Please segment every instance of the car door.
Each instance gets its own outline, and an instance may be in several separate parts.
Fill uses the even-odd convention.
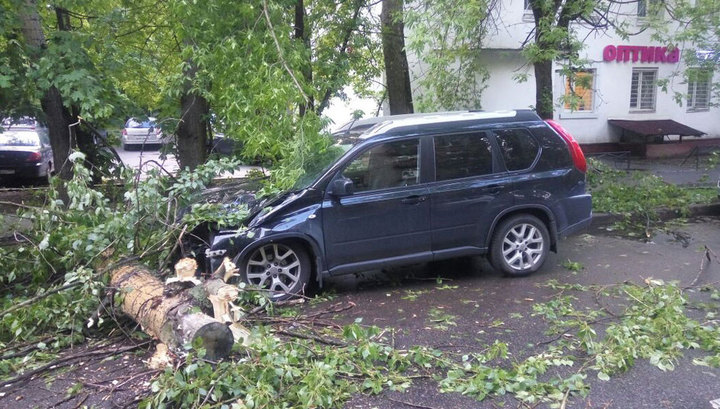
[[[353,182],[354,193],[343,197],[335,197],[328,193],[323,203],[323,225],[328,269],[333,273],[356,271],[364,267],[375,268],[390,264],[400,264],[430,258],[429,216],[430,212],[426,186],[421,171],[420,138],[411,138],[377,143],[353,158],[334,178],[347,178]]]
[[[512,206],[511,185],[505,172],[499,172],[494,143],[485,131],[443,135],[436,135],[433,139],[435,166],[435,181],[428,186],[431,205],[432,223],[432,250],[437,258],[480,253],[484,247],[493,220],[503,209]]]

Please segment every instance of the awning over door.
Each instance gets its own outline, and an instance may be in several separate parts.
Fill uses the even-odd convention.
[[[607,120],[610,124],[644,137],[657,136],[676,135],[683,136],[701,136],[706,133],[672,120]]]

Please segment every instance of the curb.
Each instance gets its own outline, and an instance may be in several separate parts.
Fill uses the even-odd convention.
[[[720,216],[720,202],[715,202],[710,204],[690,205],[688,216],[683,216],[679,210],[665,209],[665,208],[657,210],[657,216],[661,221],[665,221],[683,217],[714,216]],[[616,222],[624,220],[625,216],[621,214],[613,213],[593,213],[590,227],[604,226]]]

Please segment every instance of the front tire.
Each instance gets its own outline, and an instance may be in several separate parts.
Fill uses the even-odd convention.
[[[241,269],[241,279],[246,283],[268,291],[270,298],[274,301],[282,301],[304,293],[309,283],[311,274],[311,264],[308,254],[300,245],[291,243],[268,243],[260,246],[250,252],[250,256],[245,260],[244,265]]]
[[[525,276],[533,273],[540,269],[548,255],[550,243],[548,230],[544,223],[535,216],[524,214],[510,217],[499,224],[494,233],[490,251],[490,261],[494,267],[509,276]]]

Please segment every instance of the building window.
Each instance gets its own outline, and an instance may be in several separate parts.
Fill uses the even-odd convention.
[[[594,88],[595,70],[584,70],[576,72],[573,76],[566,76],[563,84],[565,85],[563,102],[565,110],[573,112],[592,112],[594,109]]]
[[[637,14],[638,17],[645,17],[659,14],[664,0],[638,0],[637,5],[638,5]]]
[[[710,82],[712,75],[710,71],[704,70],[690,70],[688,73],[688,90],[687,105],[689,111],[696,111],[707,110],[709,106],[710,92],[711,86]]]
[[[656,91],[657,69],[633,69],[632,73],[630,103],[630,109],[638,111],[655,111]]]

